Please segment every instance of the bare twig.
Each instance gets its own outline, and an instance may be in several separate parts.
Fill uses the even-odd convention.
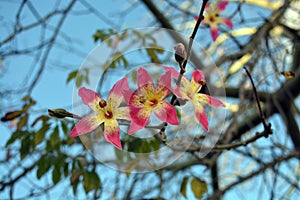
[[[257,104],[261,118],[263,125],[265,130],[270,130],[270,125],[271,124],[267,125],[265,117],[260,104],[259,96],[256,89],[254,82],[250,73],[246,67],[244,67],[245,70],[251,82],[255,96]]]

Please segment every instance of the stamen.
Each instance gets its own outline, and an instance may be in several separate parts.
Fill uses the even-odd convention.
[[[106,107],[107,104],[105,100],[100,100],[99,102],[99,106],[102,108]]]

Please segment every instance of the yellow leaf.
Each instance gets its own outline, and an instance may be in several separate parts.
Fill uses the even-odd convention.
[[[279,1],[271,2],[267,0],[230,0],[230,2],[237,2],[250,4],[264,8],[271,10],[276,10],[283,5],[283,1]]]
[[[236,104],[225,103],[226,109],[230,110],[232,112],[237,112],[239,108],[239,106],[240,105]]]
[[[249,53],[246,54],[231,66],[229,70],[229,74],[232,74],[236,72],[242,68],[250,59],[253,56]]]
[[[187,189],[188,179],[189,181],[188,177],[185,177],[182,181],[180,189],[180,193],[186,198],[187,196],[186,191]]]
[[[203,196],[208,190],[206,182],[202,180],[195,177],[194,177],[191,183],[191,188],[195,196],[195,197],[199,199],[203,197]]]
[[[252,27],[245,27],[247,28],[242,28],[231,31],[230,34],[224,33],[220,35],[219,36],[215,42],[211,44],[211,45],[207,50],[209,54],[213,54],[211,53],[215,52],[216,48],[228,39],[229,39],[231,34],[232,37],[244,36],[247,35],[252,35],[256,33],[257,29],[258,28]]]

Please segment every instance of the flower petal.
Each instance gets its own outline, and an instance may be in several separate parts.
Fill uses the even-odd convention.
[[[194,106],[194,108],[195,114],[197,119],[204,128],[207,132],[208,130],[208,121],[205,111],[204,107],[199,103],[197,102],[193,102]]]
[[[218,28],[211,28],[210,30],[213,41],[215,41],[217,39],[218,35],[218,30],[219,32]]]
[[[163,75],[161,76],[156,88],[156,92],[157,96],[161,97],[161,99],[165,98],[169,93],[170,92],[171,84],[171,73],[172,72],[168,71]]]
[[[211,105],[215,107],[225,107],[225,103],[224,105],[223,102],[218,99],[211,96],[204,94],[199,94],[201,93],[197,94],[197,100]]]
[[[140,91],[144,90],[142,89],[146,87],[148,88],[148,87],[152,88],[152,92],[153,91],[154,85],[151,77],[148,72],[144,69],[143,68],[139,68],[138,72],[137,73],[137,77],[138,87]]]
[[[84,87],[83,87],[79,89],[78,93],[82,100],[84,104],[88,105],[92,110],[96,111],[100,109],[99,103],[102,99],[101,98],[97,93],[92,90],[88,89]]]
[[[221,11],[225,10],[225,9],[229,2],[227,1],[222,1],[224,2],[220,2],[217,6],[217,8]]]
[[[122,78],[122,79],[116,82],[110,91],[108,97],[108,102],[114,107],[115,107],[119,106],[123,99],[123,90],[129,90],[129,88],[127,78]]]
[[[133,122],[141,128],[145,127],[146,126],[148,122],[150,117],[151,111],[150,109],[142,108],[130,107],[130,115]],[[130,133],[132,133],[131,131]]]
[[[120,140],[120,130],[118,124],[116,120],[106,120],[104,124],[104,136],[106,140],[106,141],[111,143],[119,149],[122,150],[122,146]]]
[[[203,72],[200,70],[195,70],[192,75],[191,85],[192,89],[192,91],[196,92],[195,93],[199,92],[202,86],[199,82],[201,80],[203,80],[204,82],[205,78]]]
[[[147,101],[146,97],[145,97],[142,95],[136,94],[138,93],[133,93],[131,96],[130,100],[129,101],[129,105],[137,108],[144,108],[145,106],[146,101]]]
[[[188,92],[185,87],[183,87],[175,86],[172,91],[175,95],[177,97],[184,100],[188,100],[191,98],[187,96]]]
[[[131,120],[130,128],[129,126],[128,134],[130,135],[143,128],[145,127],[143,126],[141,126],[137,124],[132,121]]]
[[[118,107],[120,108],[116,108],[114,111],[115,120],[116,119],[120,119],[131,120],[129,112],[129,107]]]
[[[176,79],[177,80],[179,76],[180,73],[173,68],[172,67],[164,66],[164,68],[166,71],[170,71],[171,73],[171,77]],[[185,75],[183,75],[181,80],[181,84],[184,84],[182,85],[187,86],[189,82],[189,81]]]
[[[194,20],[196,20],[196,22],[199,18],[199,16],[194,16]]]
[[[86,116],[77,122],[77,123],[72,130],[70,134],[70,137],[74,137],[90,132],[94,130],[102,123],[103,123],[103,120],[99,119],[100,118],[96,116],[98,115],[92,114]]]
[[[179,124],[177,116],[175,107],[171,105],[171,104],[167,102],[163,102],[163,103],[155,107],[153,111],[154,111],[155,114],[161,121],[169,123],[174,125],[178,125]]]
[[[209,10],[210,8],[210,4],[208,2],[205,7],[205,10]]]
[[[131,104],[130,103],[130,100],[135,93],[132,91],[128,89],[124,89],[122,92],[124,99],[127,105]]]
[[[232,29],[233,28],[233,24],[231,20],[227,18],[222,18],[223,23],[225,23],[228,27]]]

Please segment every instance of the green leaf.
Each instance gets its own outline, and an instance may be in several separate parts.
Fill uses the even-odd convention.
[[[97,30],[95,34],[93,36],[94,42],[97,42],[98,40],[103,41],[107,39],[112,35],[116,34],[116,32],[112,29],[108,29],[106,30]]]
[[[76,78],[78,71],[79,70],[75,70],[73,71],[68,74],[68,79],[67,77],[66,83],[69,83],[71,80]]]
[[[65,178],[66,177],[67,177],[69,173],[69,163],[68,162],[64,162],[63,170]]]
[[[31,151],[32,146],[32,142],[31,135],[26,135],[22,140],[21,142],[20,155],[21,160],[25,158]]]
[[[59,144],[60,140],[59,135],[59,130],[58,126],[56,126],[51,134],[50,139],[50,141],[52,146],[57,146],[55,145]]]
[[[180,192],[186,199],[187,196],[186,192],[187,190],[187,186],[189,179],[188,177],[184,177],[184,178],[181,183]]]
[[[18,139],[20,139],[25,136],[31,133],[27,132],[28,131],[15,131],[11,136],[7,142],[5,146],[6,147],[7,147],[11,144],[13,143]]]
[[[34,144],[35,146],[41,143],[44,139],[47,131],[49,130],[50,126],[49,124],[45,123],[44,123],[42,127],[38,130],[34,136]]]
[[[61,127],[65,136],[68,136],[69,134],[69,129],[67,125],[64,121],[61,121]]]
[[[193,179],[191,183],[191,188],[193,192],[195,197],[199,199],[203,197],[203,194],[207,193],[207,191],[208,191],[206,182],[196,177],[193,177]]]
[[[60,181],[61,177],[61,169],[59,165],[56,165],[53,170],[52,175],[52,179],[54,186],[56,184]]]
[[[89,68],[84,68],[84,72],[85,72],[84,76],[84,80],[88,85],[90,83],[89,78],[90,71]]]
[[[42,116],[37,117],[31,125],[31,127],[35,126],[37,123],[37,122],[41,121],[45,122],[49,120],[51,118],[45,115],[40,115]]]
[[[81,75],[78,75],[75,81],[75,84],[78,89],[81,85],[83,81],[83,77],[84,79],[83,75],[79,74]]]
[[[1,121],[6,122],[6,121],[10,121],[22,115],[24,111],[22,110],[16,110],[18,111],[7,112],[4,117],[1,118]]]
[[[94,189],[99,189],[101,184],[100,179],[97,174],[97,173],[94,172],[84,171],[83,176],[83,181],[85,192],[87,193]]]
[[[50,157],[46,157],[42,159],[38,162],[38,165],[37,163],[38,169],[36,175],[39,180],[46,172],[48,172],[52,165],[52,158]]]
[[[72,186],[73,190],[74,195],[75,194],[77,193],[77,189],[79,181],[80,176],[82,175],[82,171],[74,170],[73,169],[72,174],[70,178],[70,182]]]
[[[155,46],[154,47],[148,48],[147,47],[146,51],[148,55],[151,59],[152,62],[156,63],[160,63],[160,61],[158,57],[158,54],[161,54],[165,51],[159,47]]]
[[[23,127],[27,124],[29,115],[27,113],[22,117],[21,117],[17,125],[17,130],[20,130],[18,131],[22,130]]]

